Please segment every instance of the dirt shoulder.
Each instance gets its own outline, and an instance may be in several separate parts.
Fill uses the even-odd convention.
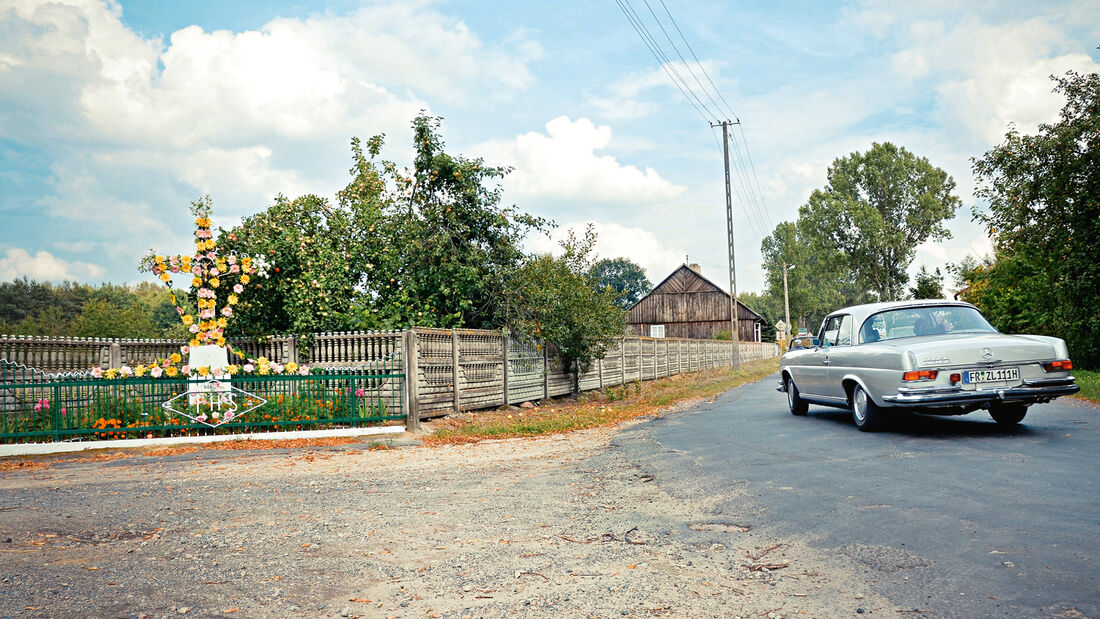
[[[837,617],[860,611],[895,614],[895,608],[873,594],[850,567],[791,540],[770,539],[758,533],[754,524],[708,518],[706,501],[673,500],[645,470],[626,460],[613,443],[615,429],[596,429],[538,438],[370,451],[365,443],[314,448],[255,451],[204,450],[167,455],[76,460],[0,473],[0,546],[6,566],[0,578],[0,616],[349,616],[382,617],[610,616]]]

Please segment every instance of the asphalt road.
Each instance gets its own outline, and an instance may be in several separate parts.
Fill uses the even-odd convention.
[[[848,412],[811,405],[807,418],[789,414],[784,394],[775,391],[776,376],[735,389],[687,413],[669,416],[624,432],[616,442],[632,461],[651,472],[667,492],[684,498],[713,497],[713,513],[748,523],[779,538],[807,540],[811,546],[851,560],[877,592],[919,617],[1100,617],[1100,407],[1069,398],[1032,407],[1021,426],[1003,430],[983,410],[959,417],[910,416],[898,420],[882,433],[860,433]],[[874,613],[852,602],[853,616]]]

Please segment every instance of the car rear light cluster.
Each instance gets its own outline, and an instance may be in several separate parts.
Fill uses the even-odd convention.
[[[1045,371],[1049,372],[1071,370],[1073,365],[1071,360],[1065,359],[1067,360],[1060,360],[1048,362],[1042,364]]]
[[[918,371],[908,371],[903,374],[903,381],[911,382],[914,381],[928,381],[935,380],[938,374],[938,370],[922,370]]]

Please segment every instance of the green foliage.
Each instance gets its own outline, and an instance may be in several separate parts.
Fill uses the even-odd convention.
[[[413,166],[402,170],[393,162],[377,159],[383,143],[381,135],[368,141],[368,156],[364,156],[357,140],[352,142],[355,164],[352,183],[339,195],[339,203],[352,213],[355,224],[351,244],[365,270],[359,285],[364,290],[357,307],[359,324],[365,328],[403,328],[413,325],[447,327],[493,328],[503,324],[505,311],[501,303],[507,278],[525,257],[519,244],[529,231],[546,227],[546,221],[500,205],[500,181],[511,169],[487,166],[480,158],[470,159],[445,152],[437,118],[421,114],[412,123],[415,155]]]
[[[73,334],[78,337],[111,338],[153,338],[160,334],[147,309],[138,303],[123,305],[104,299],[94,299],[87,302],[73,324]]]
[[[499,180],[510,170],[445,152],[437,118],[421,115],[412,122],[414,154],[413,166],[401,170],[394,162],[378,159],[385,141],[381,135],[368,139],[365,152],[359,139],[352,139],[353,164],[350,183],[337,194],[335,206],[314,195],[290,200],[280,197],[272,207],[230,231],[222,231],[219,241],[228,249],[265,256],[271,265],[270,280],[248,287],[241,300],[239,328],[248,335],[288,332],[304,334],[322,330],[407,328],[414,325],[445,327],[498,327],[504,322],[503,299],[505,280],[524,258],[519,243],[528,231],[546,226],[543,220],[500,206]]]
[[[179,321],[168,297],[168,292],[156,284],[144,283],[133,286],[106,284],[95,286],[70,282],[56,284],[23,278],[0,284],[0,332],[23,335],[52,336],[122,337],[117,333],[135,333],[131,337],[157,338],[174,336]]]
[[[845,267],[842,255],[835,251],[827,250],[815,243],[806,220],[800,219],[797,223],[781,222],[771,235],[763,240],[761,249],[764,260],[767,288],[766,295],[771,300],[761,313],[767,317],[772,326],[785,316],[783,272],[786,267],[795,266],[786,271],[791,323],[814,331],[826,314],[840,307],[868,300],[865,293],[856,285],[854,275]]]
[[[256,337],[278,333],[304,334],[348,328],[353,324],[350,315],[354,295],[355,265],[347,242],[350,225],[347,213],[330,205],[321,197],[306,195],[293,200],[281,196],[265,211],[242,221],[241,225],[229,231],[220,230],[219,241],[223,254],[230,252],[264,257],[269,266],[267,278],[253,278],[240,296],[236,317],[230,324],[230,335]],[[219,289],[219,305],[224,305],[231,288]]]
[[[597,291],[588,275],[591,267],[590,257],[596,236],[590,225],[583,238],[578,240],[571,231],[561,245],[565,253],[558,259],[546,253],[532,257],[512,275],[509,291],[509,325],[522,335],[554,344],[574,378],[574,391],[580,374],[587,371],[594,360],[602,358],[605,350],[625,332],[625,314],[616,302],[618,295],[607,287]]]
[[[627,258],[620,257],[611,259],[602,259],[596,262],[591,268],[588,275],[598,288],[609,287],[619,294],[618,304],[625,310],[629,308],[650,291],[653,286],[642,267]]]
[[[989,201],[988,210],[975,209],[974,220],[984,224],[996,243],[993,263],[958,269],[970,288],[963,297],[977,304],[999,330],[1054,335],[1065,339],[1077,364],[1087,367],[1100,367],[1100,313],[1096,309],[1100,300],[1100,239],[1100,74],[1081,75],[1071,72],[1054,78],[1056,91],[1067,97],[1058,122],[1040,125],[1035,135],[1025,135],[1010,127],[1003,142],[972,162],[979,187],[976,195]]]
[[[906,271],[913,258],[917,246],[929,239],[940,240],[951,237],[943,222],[953,216],[960,201],[954,194],[955,182],[946,172],[931,165],[927,159],[889,143],[874,143],[869,151],[836,159],[828,171],[828,182],[825,188],[813,191],[806,205],[800,208],[798,230],[805,238],[814,254],[833,254],[839,262],[842,278],[853,284],[851,290],[869,291],[880,301],[899,299],[908,278]]]
[[[940,299],[944,298],[943,287],[943,276],[938,266],[934,272],[928,272],[926,265],[922,265],[915,277],[915,285],[909,289],[911,298],[916,299]]]

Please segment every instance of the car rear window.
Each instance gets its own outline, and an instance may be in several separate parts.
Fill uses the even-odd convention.
[[[950,334],[955,333],[996,333],[996,329],[974,308],[963,306],[921,306],[888,310],[874,314],[865,320],[860,330],[860,342],[867,343],[909,337]]]

